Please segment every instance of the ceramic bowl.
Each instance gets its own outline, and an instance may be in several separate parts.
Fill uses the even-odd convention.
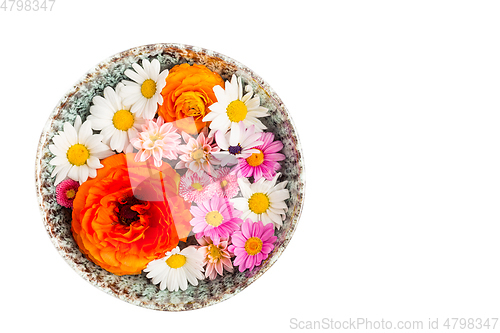
[[[282,253],[289,242],[297,226],[304,202],[305,181],[304,162],[299,139],[291,118],[284,104],[274,91],[265,81],[244,65],[228,57],[212,51],[192,46],[177,44],[155,44],[130,49],[113,56],[101,62],[80,79],[60,101],[50,115],[44,127],[40,139],[36,159],[36,188],[44,225],[55,247],[68,264],[83,278],[101,290],[129,303],[151,309],[170,311],[177,311],[197,309],[223,301],[243,290],[269,269]],[[230,79],[233,74],[240,76],[245,83],[253,86],[254,90],[261,98],[261,105],[269,109],[270,116],[262,119],[268,130],[275,134],[275,138],[282,141],[284,145],[282,152],[287,158],[282,164],[280,181],[287,180],[290,197],[286,202],[289,209],[282,228],[275,233],[277,239],[274,249],[262,264],[250,271],[227,273],[212,280],[205,279],[195,287],[191,285],[184,291],[170,292],[166,290],[162,291],[147,278],[145,273],[138,275],[117,276],[106,271],[87,259],[80,251],[72,236],[71,229],[71,211],[57,204],[54,178],[49,177],[54,167],[48,163],[54,156],[48,148],[53,136],[62,129],[64,122],[73,123],[78,114],[85,120],[89,114],[93,96],[102,94],[106,86],[113,87],[123,79],[127,79],[124,74],[125,70],[131,68],[131,64],[145,58],[160,60],[161,69],[169,69],[180,63],[203,64],[213,71],[219,73],[224,80]]]

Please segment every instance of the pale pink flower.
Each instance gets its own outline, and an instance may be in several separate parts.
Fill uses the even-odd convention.
[[[145,124],[141,126],[143,131],[138,136],[130,141],[133,146],[140,151],[135,156],[135,162],[144,162],[152,156],[156,167],[160,167],[163,163],[162,159],[165,158],[172,160],[176,160],[178,155],[177,150],[180,143],[180,136],[177,132],[172,123],[165,123],[162,117],[158,117],[157,121],[151,120],[147,120]]]
[[[210,175],[214,174],[213,165],[218,165],[220,162],[211,154],[219,151],[220,149],[216,144],[213,137],[207,137],[207,128],[205,127],[196,139],[183,131],[181,136],[186,144],[179,146],[179,161],[174,168],[179,169],[188,168],[187,174],[198,173],[196,174],[201,175],[205,172]]]
[[[228,167],[224,167],[217,170],[216,169],[215,178],[213,185],[216,195],[222,198],[233,198],[238,194],[239,190],[239,186],[237,181],[237,177],[234,173],[230,173],[231,169]]]
[[[205,172],[201,176],[195,173],[190,175],[186,174],[181,177],[179,187],[179,195],[184,198],[185,201],[198,203],[199,202],[209,200],[215,193],[216,189],[212,180]]]
[[[223,271],[225,270],[231,273],[233,272],[233,266],[231,262],[231,258],[233,255],[229,252],[228,248],[230,241],[226,238],[221,238],[218,245],[213,244],[213,241],[208,237],[202,237],[197,240],[201,246],[198,250],[203,256],[203,265],[206,265],[205,272],[205,277],[209,278],[210,280],[214,280],[218,275],[223,276]]]

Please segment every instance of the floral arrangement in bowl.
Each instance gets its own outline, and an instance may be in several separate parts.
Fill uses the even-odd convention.
[[[125,51],[103,62],[76,84],[55,109],[41,136],[36,165],[37,191],[45,225],[56,247],[70,265],[86,279],[101,289],[133,304],[160,310],[178,311],[198,308],[224,300],[246,287],[270,267],[290,240],[299,218],[304,196],[304,175],[302,154],[295,129],[282,102],[267,84],[246,67],[227,57],[207,50],[178,44],[155,44]]]

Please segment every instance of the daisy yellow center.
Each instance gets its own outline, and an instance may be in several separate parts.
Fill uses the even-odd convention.
[[[257,254],[261,252],[263,243],[261,239],[257,237],[250,237],[245,243],[245,250],[248,254],[252,256]]]
[[[194,151],[193,151],[191,155],[192,159],[196,161],[200,160],[204,155],[204,153],[203,149],[198,149]]]
[[[249,208],[253,213],[257,214],[261,214],[265,212],[266,212],[270,205],[270,202],[268,196],[263,193],[255,193],[249,198],[248,202]]]
[[[89,151],[84,145],[80,144],[75,144],[70,147],[67,152],[67,158],[69,162],[73,165],[78,166],[80,166],[86,163],[86,162],[90,156],[90,152]]]
[[[221,224],[223,220],[223,216],[217,211],[212,211],[208,213],[207,213],[205,217],[205,220],[207,224],[213,226],[213,227],[217,227]]]
[[[199,183],[193,183],[191,186],[198,191],[202,191],[203,190],[203,186]]]
[[[248,110],[246,106],[243,102],[239,100],[234,100],[236,101],[233,101],[227,106],[226,111],[228,117],[230,121],[234,122],[238,122],[244,120],[246,117]]]
[[[209,246],[208,251],[209,255],[213,260],[217,260],[221,258],[222,257],[222,253],[218,247],[212,244],[210,245]]]
[[[142,84],[141,88],[141,92],[144,97],[148,99],[154,96],[156,92],[156,83],[155,81],[151,79],[146,79]]]
[[[167,265],[172,268],[175,269],[179,268],[185,265],[186,261],[186,257],[184,255],[178,254],[173,254],[175,255],[171,255],[166,261]]]
[[[75,197],[76,193],[77,192],[73,189],[68,189],[70,190],[66,191],[66,197],[69,199],[73,199]]]
[[[130,111],[126,110],[118,110],[114,115],[112,121],[115,128],[119,130],[126,131],[132,127],[134,123],[134,117],[132,113]]]
[[[223,180],[222,180],[220,184],[221,188],[223,188],[227,186],[228,182],[229,181]]]
[[[262,164],[264,160],[264,155],[262,151],[260,149],[258,153],[254,153],[249,157],[246,160],[249,165],[253,167],[254,167],[258,166]]]

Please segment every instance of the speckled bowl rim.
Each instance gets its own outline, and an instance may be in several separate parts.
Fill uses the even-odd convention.
[[[132,304],[151,309],[166,311],[179,311],[197,309],[219,303],[237,294],[256,280],[270,268],[281,255],[292,237],[295,231],[303,209],[305,194],[305,174],[304,157],[295,125],[287,109],[278,95],[261,77],[244,65],[231,58],[216,52],[202,48],[178,43],[160,43],[135,47],[112,56],[99,63],[78,80],[59,102],[50,115],[42,131],[37,149],[35,173],[35,179],[38,203],[45,228],[53,245],[66,262],[83,278],[92,285],[105,292]],[[61,240],[50,228],[50,213],[45,205],[42,190],[42,150],[48,143],[48,138],[53,123],[58,114],[63,111],[65,106],[73,95],[77,93],[84,84],[92,80],[104,69],[115,61],[131,55],[140,56],[169,49],[178,49],[179,53],[189,55],[198,54],[222,60],[229,65],[233,66],[247,74],[258,83],[281,110],[292,129],[290,134],[295,144],[295,148],[299,156],[297,163],[300,187],[297,192],[301,194],[290,217],[290,227],[283,242],[256,274],[248,278],[243,285],[239,285],[230,292],[203,302],[188,304],[176,304],[170,303],[159,306],[153,302],[145,304],[134,300],[132,296],[120,293],[103,283],[99,283],[86,277],[78,268],[78,264],[61,246]]]

